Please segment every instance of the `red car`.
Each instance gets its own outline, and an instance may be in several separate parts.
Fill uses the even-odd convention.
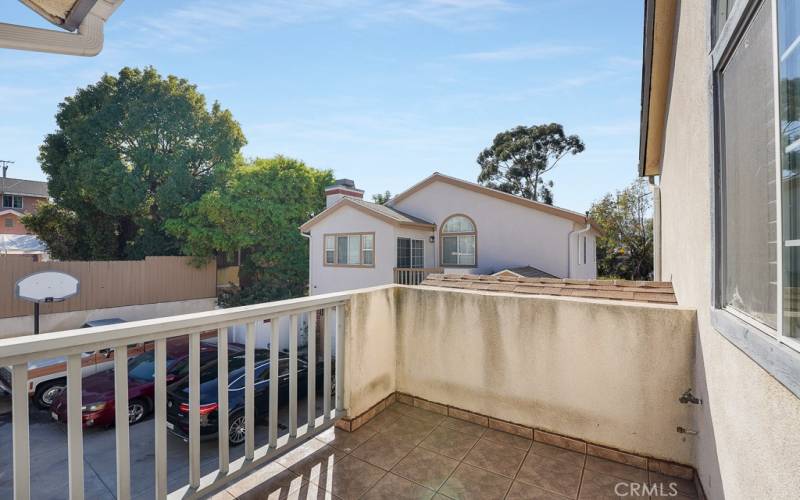
[[[82,418],[84,427],[97,426],[112,426],[115,421],[115,408],[114,371],[111,369],[82,378]],[[153,409],[154,385],[154,350],[149,350],[129,360],[128,368],[129,424],[135,424],[144,419]],[[176,381],[188,375],[189,364],[188,342],[185,338],[171,340],[167,344],[167,383]],[[55,399],[50,409],[52,418],[60,422],[67,422],[67,406],[66,389]],[[216,343],[201,342],[200,362],[202,366],[217,359]],[[243,346],[236,344],[229,344],[229,354],[244,352]]]

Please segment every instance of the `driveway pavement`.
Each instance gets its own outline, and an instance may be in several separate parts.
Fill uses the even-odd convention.
[[[68,499],[67,425],[51,421],[48,412],[40,410],[32,405],[30,409],[31,471],[31,498],[46,500]],[[115,433],[112,429],[84,429],[84,479],[85,497],[94,500],[115,499],[116,482]],[[134,499],[154,499],[154,421],[152,417],[130,428],[131,472],[131,491]],[[0,499],[12,498],[13,463],[12,458],[12,426],[10,413],[3,414],[2,408],[11,404],[7,395],[0,395]],[[188,443],[168,433],[168,478],[170,491],[188,484]],[[212,472],[218,468],[217,438],[203,441],[201,445],[201,468],[203,474]],[[286,434],[288,426],[288,402],[282,401],[279,417],[279,434]],[[257,446],[266,444],[268,430],[265,424],[257,425],[255,438]],[[244,452],[244,446],[230,448],[231,460],[241,457]],[[306,406],[305,399],[298,399],[298,408],[302,417]],[[317,403],[318,414],[322,414],[322,403],[319,397]],[[300,425],[306,420],[301,417]]]

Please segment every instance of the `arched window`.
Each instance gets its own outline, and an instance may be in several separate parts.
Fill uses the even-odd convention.
[[[463,215],[454,215],[445,220],[441,230],[441,266],[459,266],[472,267],[476,266],[477,235],[475,223],[468,217]]]

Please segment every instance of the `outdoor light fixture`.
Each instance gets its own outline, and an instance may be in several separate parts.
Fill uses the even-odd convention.
[[[428,238],[429,243],[434,243],[435,241],[435,237],[436,236],[433,235],[429,236],[429,240]]]

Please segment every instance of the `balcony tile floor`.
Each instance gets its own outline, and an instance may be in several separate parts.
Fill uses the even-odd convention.
[[[395,403],[357,431],[350,433],[337,429],[330,429],[214,496],[217,500],[246,499],[430,499],[444,500],[476,499],[543,500],[629,498],[660,498],[689,499],[698,498],[693,482],[667,476],[555,447],[399,403]]]

